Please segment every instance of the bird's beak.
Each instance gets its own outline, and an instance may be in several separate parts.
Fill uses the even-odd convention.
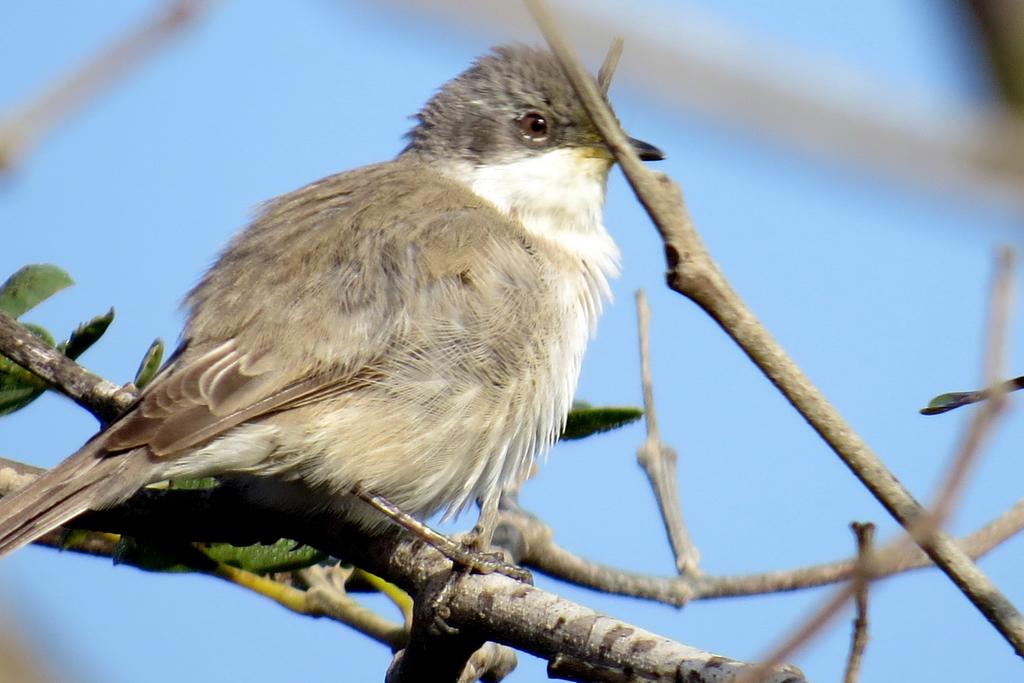
[[[648,161],[658,161],[663,160],[667,157],[662,150],[646,142],[630,137],[629,142],[641,160]]]

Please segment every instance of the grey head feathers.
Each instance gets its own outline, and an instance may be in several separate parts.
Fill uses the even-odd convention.
[[[431,98],[417,115],[418,124],[406,135],[410,142],[402,154],[414,155],[427,162],[460,160],[476,165],[511,162],[557,148],[578,146],[603,147],[603,143],[553,55],[548,51],[519,44],[495,47],[491,53],[481,57],[467,70],[446,84]]]

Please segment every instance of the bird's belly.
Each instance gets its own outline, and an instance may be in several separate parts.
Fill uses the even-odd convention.
[[[452,348],[437,348],[425,353],[428,361],[400,365],[376,385],[339,398],[331,410],[320,412],[314,421],[295,420],[305,430],[296,441],[296,448],[314,443],[319,456],[314,467],[303,471],[304,478],[343,494],[355,486],[383,495],[408,513],[423,517],[442,510],[451,515],[480,499],[523,482],[536,456],[545,454],[561,432],[576,387],[581,361],[597,312],[592,299],[582,297],[578,288],[566,286],[553,303],[547,319],[558,321],[556,326],[523,337],[514,354],[453,352]]]
[[[443,509],[453,514],[477,499],[517,481],[535,454],[551,441],[563,418],[561,406],[541,405],[526,389],[544,378],[532,378],[515,388],[453,385],[440,381],[424,386],[407,386],[406,396],[355,397],[333,416],[322,419],[317,442],[320,455],[315,468],[303,474],[315,484],[324,484],[341,494],[356,485],[385,497],[409,513],[422,517]]]

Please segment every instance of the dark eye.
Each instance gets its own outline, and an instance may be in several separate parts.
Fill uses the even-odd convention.
[[[520,131],[524,138],[533,142],[542,142],[547,139],[548,133],[548,121],[543,115],[535,111],[531,111],[522,115],[518,120]]]

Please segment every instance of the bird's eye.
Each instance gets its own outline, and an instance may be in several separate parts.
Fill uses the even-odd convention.
[[[532,142],[542,142],[546,140],[548,136],[548,120],[540,113],[533,110],[522,115],[518,120],[520,131],[523,137]]]

